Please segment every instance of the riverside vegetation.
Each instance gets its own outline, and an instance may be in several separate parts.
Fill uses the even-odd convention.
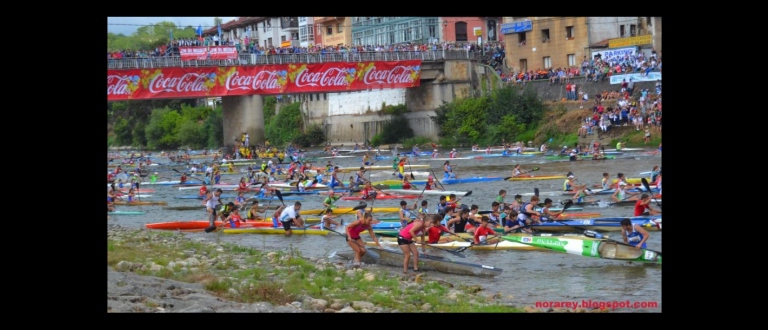
[[[211,294],[226,300],[248,304],[267,302],[275,306],[294,306],[304,311],[321,312],[507,312],[536,311],[530,307],[521,308],[499,304],[494,301],[497,295],[486,295],[480,285],[456,285],[440,280],[430,280],[428,274],[422,273],[412,276],[362,269],[347,269],[344,263],[325,259],[305,258],[293,247],[283,251],[266,251],[224,243],[217,239],[193,241],[181,233],[125,229],[115,225],[108,225],[107,256],[108,266],[116,270],[192,283],[199,283]],[[143,302],[143,308],[132,312],[145,312],[165,310],[171,307],[158,301],[130,297]]]

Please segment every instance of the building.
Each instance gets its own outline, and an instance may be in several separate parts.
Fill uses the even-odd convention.
[[[311,47],[315,45],[315,32],[314,17],[298,17],[299,23],[299,46],[303,48]]]
[[[352,45],[352,31],[349,17],[314,17],[315,28],[320,32],[321,39],[316,39],[316,42],[324,47],[331,46],[335,46]]]
[[[502,17],[441,17],[440,19],[442,30],[442,40],[451,43],[461,43],[465,42],[474,43],[478,43],[478,37],[482,38],[482,43],[492,42],[493,43],[503,41],[500,32]]]
[[[655,17],[504,17],[500,32],[505,43],[506,67],[514,72],[563,67],[579,67],[583,59],[592,57],[595,52],[621,47],[635,47],[649,56],[652,49],[660,50],[661,40],[661,17]]]
[[[221,37],[222,41],[231,40],[248,35],[250,39],[254,40],[254,44],[265,48],[274,47],[288,47],[300,45],[299,36],[299,17],[240,17],[237,19],[221,24],[222,35]],[[218,33],[218,27],[213,27],[204,31],[204,36],[214,35]]]
[[[350,44],[355,45],[386,45],[406,43],[438,43],[441,39],[441,35],[439,21],[439,17],[351,17],[351,27],[352,39]]]

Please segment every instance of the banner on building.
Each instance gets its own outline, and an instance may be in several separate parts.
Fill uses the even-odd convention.
[[[654,43],[653,42],[651,33],[645,35],[637,36],[621,38],[609,39],[609,48],[613,48],[630,46],[635,45],[645,45]]]
[[[107,85],[108,102],[135,99],[170,98],[195,98],[260,94],[264,95],[312,92],[341,92],[387,88],[404,88],[420,86],[421,60],[403,61],[341,62],[314,64],[284,64],[278,65],[182,68],[167,68],[120,70],[108,70]]]
[[[596,55],[600,54],[603,61],[608,61],[613,58],[624,58],[625,55],[632,56],[637,55],[637,47],[627,47],[623,48],[608,49],[601,51],[592,51],[592,58],[595,58]]]
[[[610,84],[621,84],[624,80],[629,81],[631,78],[633,82],[637,82],[652,81],[661,80],[661,72],[649,72],[647,76],[643,73],[617,74],[611,75],[610,80]]]
[[[201,60],[233,60],[239,57],[235,46],[211,46],[207,47],[203,46],[194,46],[192,47],[179,47],[180,56],[182,61]]]

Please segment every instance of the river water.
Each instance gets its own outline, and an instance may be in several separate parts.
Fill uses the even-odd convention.
[[[483,251],[465,250],[463,259],[431,249],[430,254],[443,255],[453,260],[494,266],[503,269],[503,273],[495,278],[485,278],[428,272],[429,277],[444,279],[453,283],[479,284],[489,293],[500,293],[502,301],[519,306],[533,306],[538,302],[581,302],[590,300],[594,303],[637,303],[639,307],[617,308],[616,312],[661,312],[662,289],[661,266],[585,257],[546,251]],[[546,160],[543,156],[527,157],[506,157],[460,160],[451,161],[458,177],[509,177],[514,164],[521,164],[522,169],[539,168],[538,175],[564,175],[571,171],[581,183],[599,184],[604,171],[613,178],[620,171],[630,178],[641,177],[639,173],[651,170],[655,164],[661,166],[661,156],[638,152],[626,152],[613,160],[572,162]],[[294,235],[288,238],[281,235],[227,235],[220,233],[186,232],[192,239],[214,239],[265,250],[298,249],[306,257],[327,257],[335,251],[345,251],[350,249],[342,236],[331,234],[326,236],[314,235]],[[564,179],[548,180],[502,181],[445,185],[447,190],[474,191],[462,203],[479,205],[481,210],[488,210],[501,188],[507,191],[506,201],[511,202],[515,194],[529,193],[538,187],[544,197],[552,198],[555,205],[569,196],[545,196],[545,192],[562,190]],[[147,212],[140,216],[113,215],[108,222],[130,228],[144,228],[145,224],[155,222],[208,219],[202,207],[199,211],[181,211],[165,210],[160,206],[117,206],[118,210]],[[201,205],[201,200],[173,198],[177,196],[197,194],[197,190],[181,190],[167,186],[147,186],[157,191],[142,200],[167,201],[169,206],[186,206]],[[598,212],[605,217],[633,216],[633,206],[586,206],[582,212]],[[322,209],[322,195],[302,195],[302,209]],[[411,164],[429,164],[434,172],[442,177],[442,161],[429,161],[413,158]],[[647,242],[648,248],[661,251],[661,231],[654,231]],[[360,166],[360,158],[340,158],[332,161],[340,166]],[[391,171],[370,171],[372,181],[391,179]],[[375,202],[375,207],[399,207],[399,200],[380,200]],[[400,273],[401,267],[368,265],[368,267]],[[175,172],[163,167],[156,167],[161,176],[174,177]],[[343,207],[356,206],[358,201],[338,201],[337,205]],[[238,176],[222,176],[222,181],[236,184]],[[608,232],[610,238],[621,240],[620,232]],[[437,196],[428,196],[431,208],[438,202]],[[464,151],[463,156],[481,155],[484,153]],[[390,165],[392,160],[380,160],[375,165]],[[346,215],[347,223],[353,219],[353,215]],[[325,164],[327,160],[319,160],[315,164]],[[600,195],[601,200],[610,196]],[[422,168],[413,171],[428,171]]]

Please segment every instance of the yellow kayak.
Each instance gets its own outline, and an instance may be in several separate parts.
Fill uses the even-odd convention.
[[[401,209],[398,207],[374,207],[373,210],[374,213],[396,213]],[[306,210],[302,209],[299,214],[306,215],[304,214],[311,215],[321,215],[326,211],[323,209],[312,209]],[[333,210],[334,215],[337,215],[345,213],[353,213],[354,211],[352,207],[338,207]],[[365,208],[366,211],[370,210],[370,208]]]
[[[270,228],[258,227],[254,228],[252,227],[250,228],[225,228],[222,230],[224,234],[285,234],[284,228]],[[327,230],[311,229],[292,228],[292,234],[297,235],[326,235],[331,232]]]
[[[521,154],[528,155],[539,155],[544,154],[544,152],[538,151],[534,151],[530,152],[521,152]]]
[[[383,180],[381,181],[372,182],[370,183],[374,186],[379,185],[402,185],[403,183],[403,181],[399,180]]]
[[[630,184],[642,184],[642,178],[626,178],[626,182]],[[613,178],[612,183],[616,183],[618,180],[619,179],[614,179]],[[650,185],[651,180],[650,178],[646,178]]]

